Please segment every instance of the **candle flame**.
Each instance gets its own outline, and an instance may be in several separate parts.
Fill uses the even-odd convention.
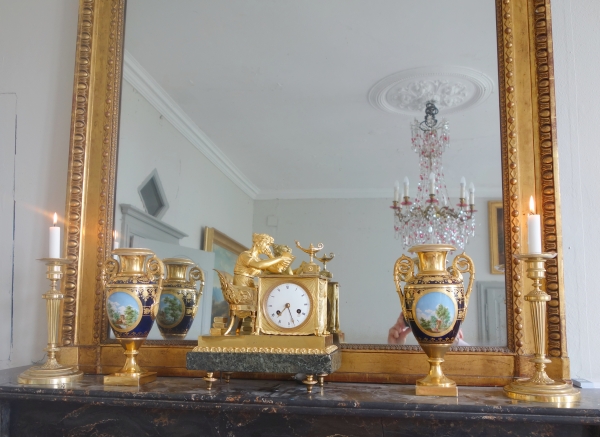
[[[533,196],[530,197],[529,206],[530,210],[530,214],[535,214],[535,202]]]
[[[53,226],[56,226],[57,224],[57,214],[55,211],[53,218]]]

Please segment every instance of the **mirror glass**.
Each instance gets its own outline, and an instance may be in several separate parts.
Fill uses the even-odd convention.
[[[426,101],[434,100],[439,110],[438,120],[450,123],[450,145],[443,155],[443,169],[449,197],[440,200],[451,206],[458,204],[460,177],[475,185],[476,231],[464,249],[474,260],[477,274],[460,345],[499,346],[507,345],[501,202],[502,185],[495,0],[432,0],[424,3],[392,0],[237,0],[225,1],[195,0],[128,0],[127,5],[115,211],[116,242],[122,247],[143,245],[154,249],[161,258],[185,256],[197,262],[207,274],[207,284],[188,340],[209,332],[217,309],[223,307],[221,298],[211,269],[231,263],[217,243],[212,257],[204,254],[206,227],[214,228],[244,246],[250,247],[253,232],[269,233],[277,243],[291,246],[296,259],[292,267],[309,258],[294,245],[325,244],[320,256],[334,252],[336,256],[327,266],[340,288],[340,325],[347,343],[416,343],[410,334],[404,339],[389,338],[390,329],[396,325],[401,311],[392,273],[395,260],[408,251],[395,235],[392,205],[394,181],[409,177],[411,198],[419,185],[419,155],[412,150],[410,123],[423,120]],[[149,339],[162,339],[155,325]]]

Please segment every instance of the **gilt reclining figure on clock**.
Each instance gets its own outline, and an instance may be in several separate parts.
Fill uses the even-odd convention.
[[[241,253],[236,262],[233,276],[217,270],[224,296],[229,306],[229,323],[222,335],[234,335],[239,331],[246,330],[249,320],[252,334],[315,335],[320,336],[327,335],[327,279],[320,276],[320,268],[313,262],[313,255],[323,248],[322,244],[304,249],[297,243],[298,247],[310,255],[310,262],[304,262],[294,271],[291,267],[294,258],[289,247],[274,244],[274,238],[266,234],[253,234],[253,243],[250,249]]]

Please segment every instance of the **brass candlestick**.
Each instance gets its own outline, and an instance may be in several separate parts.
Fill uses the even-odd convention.
[[[579,400],[580,394],[571,384],[563,381],[555,381],[548,377],[545,371],[546,365],[552,362],[545,356],[546,338],[546,315],[547,311],[546,304],[552,298],[541,287],[543,278],[545,278],[545,262],[557,256],[552,253],[543,253],[539,254],[519,254],[513,255],[518,259],[526,261],[528,266],[527,271],[527,277],[533,280],[533,290],[523,298],[531,304],[531,313],[533,325],[535,355],[530,361],[535,364],[535,371],[533,377],[519,379],[504,387],[505,394],[510,398],[529,401],[567,403]]]
[[[63,266],[69,264],[71,260],[60,258],[44,258],[39,260],[45,262],[47,269],[46,277],[51,281],[51,289],[41,296],[46,300],[48,322],[48,346],[44,349],[48,357],[46,362],[40,366],[34,366],[19,375],[17,383],[24,384],[59,385],[70,383],[79,379],[83,376],[83,372],[78,370],[76,366],[63,366],[57,361],[56,354],[60,349],[58,346],[60,322],[60,304],[64,296],[59,290],[57,285],[63,274]]]

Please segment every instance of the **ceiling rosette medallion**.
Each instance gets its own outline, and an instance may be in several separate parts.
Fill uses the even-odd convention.
[[[406,70],[393,74],[382,79],[371,88],[368,94],[369,101],[375,107],[388,112],[409,115],[420,115],[423,111],[427,101],[434,101],[441,113],[448,114],[474,107],[486,100],[492,93],[495,83],[486,75],[476,70],[463,67],[450,67],[438,66],[436,67],[425,67]]]

